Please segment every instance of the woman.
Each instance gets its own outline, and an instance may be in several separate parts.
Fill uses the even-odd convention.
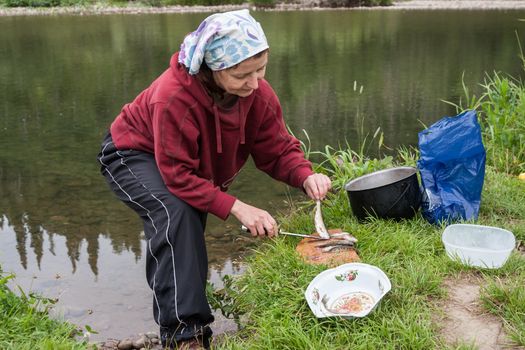
[[[278,99],[264,77],[269,55],[267,41],[262,29],[246,10],[210,15],[196,30],[185,38],[180,51],[172,56],[169,68],[132,102],[125,105],[110,127],[110,131],[103,141],[99,158],[102,173],[117,196],[141,216],[147,241],[146,274],[154,295],[153,309],[163,344],[174,347],[198,340],[201,346],[207,347],[211,331],[208,325],[214,320],[206,298],[207,257],[204,235],[207,212],[225,220],[231,213],[256,236],[273,236],[278,233],[275,219],[266,211],[245,203],[226,192],[248,157],[252,156],[257,167],[276,179],[304,190],[311,199],[323,199],[332,184],[327,176],[313,173],[310,162],[305,159],[298,141],[287,132]]]

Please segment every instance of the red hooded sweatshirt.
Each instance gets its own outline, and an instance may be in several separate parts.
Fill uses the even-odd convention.
[[[258,169],[294,187],[301,187],[306,178],[313,173],[310,162],[305,159],[298,140],[286,131],[279,100],[267,81],[261,80],[258,88],[250,96],[238,99],[233,107],[226,109],[217,106],[197,78],[188,74],[184,66],[178,63],[178,52],[171,57],[170,67],[133,101],[125,105],[109,129],[117,149],[136,149],[154,154],[161,175],[169,191],[200,211],[209,212],[223,219],[227,218],[236,198],[225,193],[251,154]]]

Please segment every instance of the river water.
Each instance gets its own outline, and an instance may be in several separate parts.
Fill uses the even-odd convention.
[[[99,174],[96,158],[100,141],[106,129],[123,105],[131,100],[168,66],[170,55],[177,50],[184,35],[194,29],[207,14],[180,14],[24,17],[0,17],[0,264],[4,271],[16,274],[16,284],[59,300],[55,312],[82,327],[88,325],[98,331],[91,340],[121,337],[156,329],[151,313],[151,294],[144,278],[144,242],[140,222],[129,209],[115,199]],[[280,98],[286,120],[291,130],[305,142],[307,131],[313,150],[347,143],[357,148],[367,133],[372,134],[380,126],[388,146],[417,145],[417,132],[443,116],[454,114],[454,109],[441,100],[458,102],[463,93],[462,78],[471,91],[478,93],[486,72],[501,71],[516,76],[522,75],[517,34],[524,39],[524,11],[430,11],[336,11],[254,12],[265,30],[271,49],[267,77]],[[211,281],[219,286],[223,275],[242,273],[242,258],[259,243],[239,233],[238,223],[231,219],[224,222],[210,216],[206,229]],[[230,191],[243,200],[275,213],[288,210],[290,200],[305,200],[302,194],[270,179],[248,164]],[[216,333],[234,329],[234,325],[217,315]]]

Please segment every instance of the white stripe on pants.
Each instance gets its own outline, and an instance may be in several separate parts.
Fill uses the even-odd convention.
[[[135,211],[143,220],[148,249],[146,260],[146,273],[148,282],[153,291],[154,303],[154,318],[161,328],[161,332],[168,333],[178,340],[191,338],[202,333],[212,334],[207,325],[214,321],[205,294],[207,271],[207,256],[204,237],[206,214],[195,209],[169,192],[161,177],[152,154],[133,150],[116,150],[109,134],[104,140],[99,158],[102,172],[111,188],[118,198]]]

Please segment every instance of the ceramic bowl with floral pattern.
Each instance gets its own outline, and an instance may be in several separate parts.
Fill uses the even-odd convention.
[[[380,269],[372,265],[361,263],[347,263],[331,269],[326,270],[317,275],[310,283],[305,293],[305,297],[310,308],[316,317],[320,318],[338,316],[349,318],[364,317],[374,310],[380,301],[391,289],[391,285],[390,281],[384,272]]]

